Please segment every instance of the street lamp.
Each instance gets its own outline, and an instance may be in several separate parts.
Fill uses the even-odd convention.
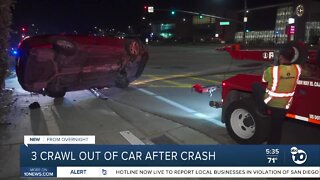
[[[247,14],[249,11],[247,9],[247,0],[244,0],[244,13],[243,28],[243,44],[246,44],[246,28],[247,18]]]

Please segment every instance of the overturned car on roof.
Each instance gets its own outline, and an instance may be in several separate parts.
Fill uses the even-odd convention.
[[[16,61],[16,72],[20,85],[27,91],[47,95],[54,98],[63,97],[66,92],[94,88],[116,87],[123,88],[128,87],[129,83],[140,77],[148,60],[148,53],[146,48],[140,40],[134,39],[122,39],[111,37],[105,37],[70,35],[44,35],[42,36],[36,36],[27,38],[20,42],[18,49],[19,55]]]

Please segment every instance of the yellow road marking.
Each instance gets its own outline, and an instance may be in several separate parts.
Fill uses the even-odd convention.
[[[181,83],[169,80],[164,80],[160,81],[163,82],[174,85],[179,86],[187,86],[192,87],[193,84],[187,83]]]
[[[169,80],[160,80],[158,81],[163,82],[169,84],[175,85],[177,87],[192,87],[193,84],[187,83],[180,83],[175,81]],[[150,75],[150,77],[154,77],[156,79],[160,78],[159,77],[154,75]]]
[[[173,75],[161,77],[157,77],[145,80],[138,81],[134,81],[134,82],[130,84],[134,85],[139,85],[148,83],[156,81],[165,80],[169,79],[180,78],[192,76],[193,73],[187,73],[185,74]],[[152,75],[144,75],[147,76],[154,76]]]
[[[190,77],[192,79],[202,81],[213,83],[221,83],[221,81],[211,80],[206,79],[202,78]]]
[[[176,86],[162,85],[149,85],[145,87],[152,88],[189,88],[189,89],[193,86],[188,85],[182,86]]]
[[[210,80],[205,78],[195,77],[190,76],[190,73],[186,73],[188,74],[173,75],[169,76],[158,75],[146,74],[142,76],[144,76],[151,77],[148,79],[135,81],[131,84],[136,85],[141,85],[151,83],[157,81],[158,81],[174,85],[176,86],[162,86],[150,85],[149,88],[150,86],[155,87],[167,87],[174,88],[172,87],[182,88],[191,87],[194,85],[192,84],[184,83],[180,83],[175,81],[169,80],[167,79],[182,78],[184,77],[196,80],[203,81],[207,82],[220,84],[223,81],[214,80]],[[227,74],[211,75],[214,76],[224,76],[226,77],[234,75],[229,73]]]
[[[165,77],[168,78],[166,77],[176,76],[183,77],[185,75],[189,75],[192,73],[187,73],[185,74],[181,74],[166,76],[167,75],[148,74],[144,74],[141,76],[149,76],[153,77],[155,76],[163,78]],[[206,75],[204,76],[233,76],[236,74],[234,73],[227,73],[225,74],[220,74]],[[193,76],[188,76],[191,77],[195,77]]]

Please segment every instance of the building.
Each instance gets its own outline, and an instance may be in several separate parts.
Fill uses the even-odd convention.
[[[165,20],[153,23],[151,26],[151,30],[150,35],[151,40],[170,40],[188,42],[204,42],[213,41],[215,36],[215,18],[208,17],[202,16],[184,16],[182,17],[177,17],[173,20]]]
[[[243,42],[243,33],[245,33],[245,37],[246,43],[262,42],[266,43],[281,44],[285,43],[289,41],[298,40],[302,41],[306,43],[314,43],[314,41],[320,37],[320,2],[313,0],[295,0],[292,5],[283,7],[278,7],[276,15],[275,28],[261,31],[250,31],[242,32],[244,31],[239,31],[235,33],[235,42]]]
[[[147,34],[152,39],[165,39],[177,41],[210,42],[242,43],[245,36],[245,43],[250,44],[268,44],[272,45],[277,44],[283,44],[289,41],[299,40],[308,43],[314,43],[320,36],[320,1],[314,0],[289,0],[284,3],[264,6],[250,9],[248,21],[244,24],[243,20],[244,14],[244,10],[234,11],[230,11],[223,9],[215,11],[215,14],[227,18],[221,19],[200,15],[202,14],[196,15],[177,14],[157,23],[155,21]],[[267,11],[273,14],[263,14]],[[264,24],[269,24],[263,28]],[[259,12],[261,14],[256,16]],[[264,18],[267,18],[266,22]]]

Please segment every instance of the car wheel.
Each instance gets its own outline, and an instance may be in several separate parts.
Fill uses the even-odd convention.
[[[119,88],[127,88],[129,85],[129,81],[125,73],[120,73],[116,78],[115,82],[115,86]]]
[[[141,49],[141,45],[140,41],[132,39],[128,39],[130,40],[126,40],[125,45],[125,49],[126,51],[129,55],[130,56],[134,58],[136,58],[140,53]]]
[[[269,131],[269,124],[270,120],[269,120],[268,116],[264,116],[260,114],[256,108],[253,98],[242,98],[244,99],[234,101],[227,107],[225,123],[226,123],[227,130],[230,135],[237,143],[242,144],[260,144],[266,141]]]
[[[148,54],[149,53],[144,53],[141,58],[141,60],[138,67],[137,71],[135,75],[136,78],[139,78],[143,72],[143,71],[145,67],[149,57]]]
[[[56,81],[52,81],[54,82],[50,82],[45,89],[44,93],[50,97],[55,98],[59,98],[64,97],[66,93],[65,89],[62,88],[57,85]]]
[[[68,56],[71,56],[75,54],[76,52],[76,44],[70,40],[62,38],[55,38],[51,40],[52,42],[52,46],[53,50],[57,52],[58,53]]]
[[[48,97],[57,98],[61,98],[65,96],[66,92],[62,90],[56,90],[46,89],[46,95],[50,96]]]

